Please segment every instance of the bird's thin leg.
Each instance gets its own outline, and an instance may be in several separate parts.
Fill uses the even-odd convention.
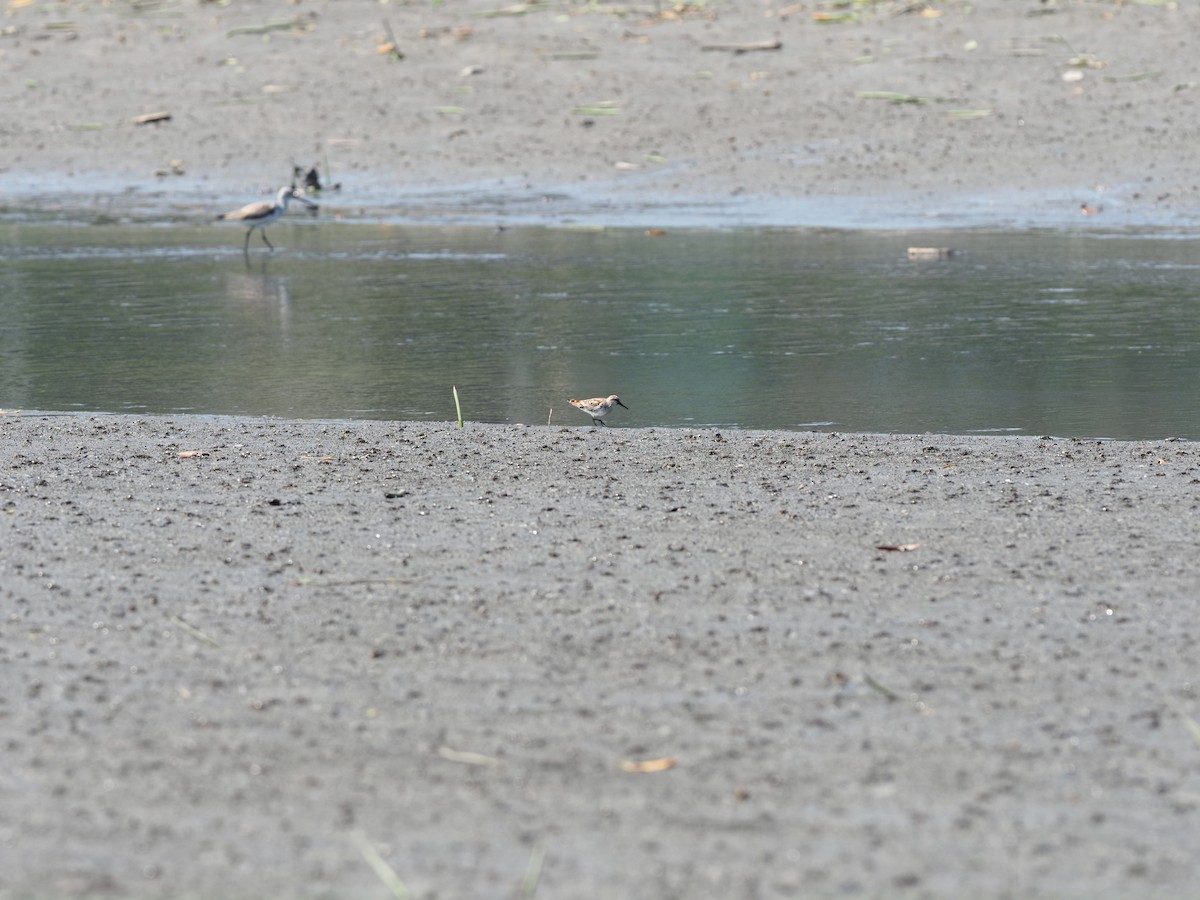
[[[268,239],[265,232],[265,227],[259,230],[263,240],[272,251],[275,249]]]
[[[597,421],[603,426],[607,427],[606,423],[601,419],[597,419],[594,421]]]
[[[244,246],[244,254],[248,254],[248,246],[250,238],[253,228],[249,228],[247,232],[245,239]]]

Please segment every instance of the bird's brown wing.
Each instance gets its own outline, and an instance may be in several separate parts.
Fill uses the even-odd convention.
[[[274,207],[273,203],[263,202],[257,202],[248,204],[237,210],[226,213],[221,218],[228,221],[243,221],[252,220],[264,217],[270,213]]]

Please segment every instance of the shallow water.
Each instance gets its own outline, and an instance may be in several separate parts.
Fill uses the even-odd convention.
[[[240,228],[103,224],[84,226],[10,222],[0,228],[0,409],[263,415],[303,418],[454,419],[451,385],[457,386],[464,418],[484,422],[587,424],[566,399],[618,393],[629,407],[606,419],[613,426],[701,426],[893,432],[1004,433],[1123,438],[1200,437],[1199,254],[1187,239],[1066,232],[823,232],[808,230],[671,231],[655,238],[639,230],[432,228],[295,219],[271,227],[272,254],[255,238],[245,259]],[[954,246],[950,260],[909,262],[907,246]]]

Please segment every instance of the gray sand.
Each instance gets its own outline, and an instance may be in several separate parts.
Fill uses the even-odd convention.
[[[0,777],[0,898],[367,898],[393,895],[367,862],[377,852],[419,898],[1194,897],[1200,801],[1196,650],[1199,451],[1196,444],[644,430],[634,409],[605,429],[92,417],[0,415],[0,704],[5,764]],[[822,25],[815,15],[846,7],[786,3],[548,4],[509,16],[492,2],[34,3],[7,3],[0,38],[5,110],[0,206],[38,214],[199,220],[274,192],[296,165],[317,164],[343,188],[324,197],[321,228],[352,218],[873,226],[1034,224],[1096,229],[1197,225],[1197,5],[1051,2],[857,6],[860,22]],[[387,20],[405,59],[378,53]],[[780,49],[735,53],[725,45],[779,40]],[[662,760],[675,765],[647,774],[621,766]],[[171,120],[136,126],[135,116],[163,111]],[[883,90],[930,102],[889,103]]]
[[[0,417],[2,523],[4,781],[0,897],[389,897],[355,842],[365,838],[420,897],[515,897],[532,859],[542,897],[1186,897],[1195,891],[1200,744],[1179,711],[1200,719],[1195,690],[1199,449],[1194,444],[979,438],[413,424],[30,416]],[[676,767],[655,773],[625,772],[621,764],[671,758]]]
[[[74,3],[38,1],[8,11],[0,37],[0,69],[7,81],[0,203],[58,211],[79,206],[106,215],[166,207],[197,221],[274,192],[297,165],[316,164],[344,189],[325,196],[326,216],[465,217],[704,224],[755,223],[826,226],[1046,224],[1093,228],[1197,225],[1200,75],[1193,37],[1200,28],[1200,5],[1192,3],[1007,2],[859,5],[857,22],[823,25],[815,16],[834,4],[719,0],[682,5],[575,3],[509,4],[505,0],[387,3],[352,0],[289,2]],[[379,53],[389,25],[405,58]],[[780,49],[737,53],[726,47],[777,42]],[[136,116],[162,112],[171,120],[137,126]],[[918,102],[893,103],[878,97],[889,92]],[[1082,218],[1085,203],[1104,211]]]

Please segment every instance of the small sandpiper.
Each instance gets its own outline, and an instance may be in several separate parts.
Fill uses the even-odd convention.
[[[602,425],[606,425],[603,419],[616,405],[626,409],[630,409],[622,403],[618,396],[614,394],[606,398],[595,398],[583,400],[574,399],[568,400],[571,404],[591,417],[594,422],[598,422]]]
[[[244,247],[244,253],[248,253],[248,245],[252,231],[258,227],[263,240],[273,252],[274,248],[265,234],[265,227],[283,216],[287,210],[289,201],[295,199],[313,208],[318,206],[303,196],[294,186],[286,186],[279,189],[274,202],[262,201],[248,204],[237,210],[217,216],[219,220],[237,222],[248,225]]]

